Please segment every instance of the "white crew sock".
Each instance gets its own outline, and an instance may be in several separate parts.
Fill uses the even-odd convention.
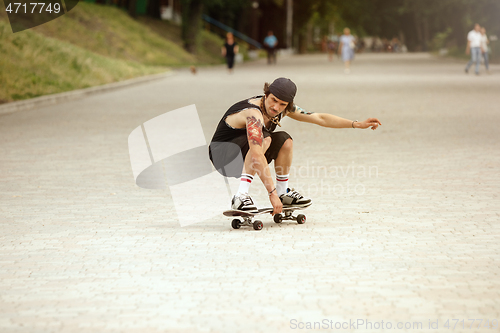
[[[278,196],[280,196],[286,193],[287,193],[289,175],[276,175],[276,188]]]
[[[240,180],[240,185],[238,190],[237,195],[244,194],[248,194],[250,186],[253,180],[253,176],[248,174],[242,174]]]

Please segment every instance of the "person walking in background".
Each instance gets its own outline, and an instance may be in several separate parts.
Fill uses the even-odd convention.
[[[467,38],[468,42],[467,43],[466,54],[471,56],[471,58],[467,65],[466,64],[465,72],[468,73],[469,69],[474,62],[476,63],[475,70],[475,75],[479,75],[480,58],[482,50],[481,45],[482,36],[480,31],[481,29],[480,25],[476,23],[474,29],[469,32]]]
[[[268,34],[264,40],[264,45],[268,55],[268,64],[272,64],[272,63],[276,64],[276,49],[278,42],[277,38],[274,36],[273,31],[269,31]]]
[[[233,33],[229,32],[228,32],[226,36],[226,41],[222,48],[221,53],[222,51],[222,56],[226,58],[227,65],[228,67],[229,73],[232,73],[233,71],[234,62],[235,56],[239,51],[239,47],[237,43],[234,39]]]
[[[395,36],[392,40],[391,44],[392,52],[397,53],[401,52],[400,51],[400,43],[398,38],[396,37]]]
[[[341,56],[345,66],[344,73],[349,74],[350,72],[350,64],[354,57],[355,43],[355,38],[350,33],[350,29],[345,27],[344,31],[344,35],[342,35],[340,39],[339,52]]]
[[[333,55],[335,54],[337,46],[338,38],[336,35],[330,35],[332,36],[328,36],[327,42],[328,58],[329,62],[333,61]]]
[[[490,74],[489,69],[489,62],[488,51],[489,51],[488,47],[489,41],[486,34],[486,30],[483,26],[481,29],[481,34],[482,36],[481,41],[481,45],[482,53],[484,61],[484,64],[486,68],[486,72],[489,74]]]

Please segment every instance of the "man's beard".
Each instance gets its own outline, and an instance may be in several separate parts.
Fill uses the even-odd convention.
[[[265,95],[262,99],[261,104],[261,109],[262,109],[265,116],[271,120],[271,122],[281,127],[281,125],[279,122],[279,113],[274,117],[271,116],[267,111],[265,104],[266,97]]]

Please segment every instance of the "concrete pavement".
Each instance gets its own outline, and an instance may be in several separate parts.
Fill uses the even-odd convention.
[[[348,76],[338,60],[330,64],[323,55],[296,56],[278,59],[278,65],[269,67],[262,61],[238,66],[230,76],[223,67],[201,68],[196,76],[182,70],[173,77],[43,108],[0,116],[0,332],[264,332],[307,331],[307,323],[321,322],[321,331],[336,331],[335,324],[347,332],[425,331],[494,332],[492,319],[500,323],[500,234],[498,197],[500,185],[497,124],[500,120],[500,66],[492,65],[493,76],[464,75],[464,63],[433,58],[425,54],[358,55]],[[294,164],[290,184],[315,200],[306,211],[307,224],[274,224],[271,217],[263,217],[264,230],[230,229],[230,219],[221,215],[205,222],[182,228],[177,223],[169,191],[139,189],[133,182],[126,138],[135,127],[158,115],[193,103],[197,106],[206,139],[210,139],[222,114],[233,102],[261,93],[263,84],[279,76],[288,76],[298,84],[297,104],[310,111],[332,113],[352,120],[378,116],[383,125],[378,130],[326,129],[285,119],[282,126],[294,137]],[[251,187],[260,205],[268,204],[257,179]]]

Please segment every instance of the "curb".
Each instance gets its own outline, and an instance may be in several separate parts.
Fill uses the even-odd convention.
[[[169,77],[175,74],[172,70],[167,72],[140,77],[89,88],[81,89],[49,95],[42,96],[26,100],[19,101],[0,104],[0,115],[10,114],[11,113],[33,109],[38,107],[42,107],[56,104],[67,101],[74,100],[99,93],[111,91],[126,87],[151,81]]]

